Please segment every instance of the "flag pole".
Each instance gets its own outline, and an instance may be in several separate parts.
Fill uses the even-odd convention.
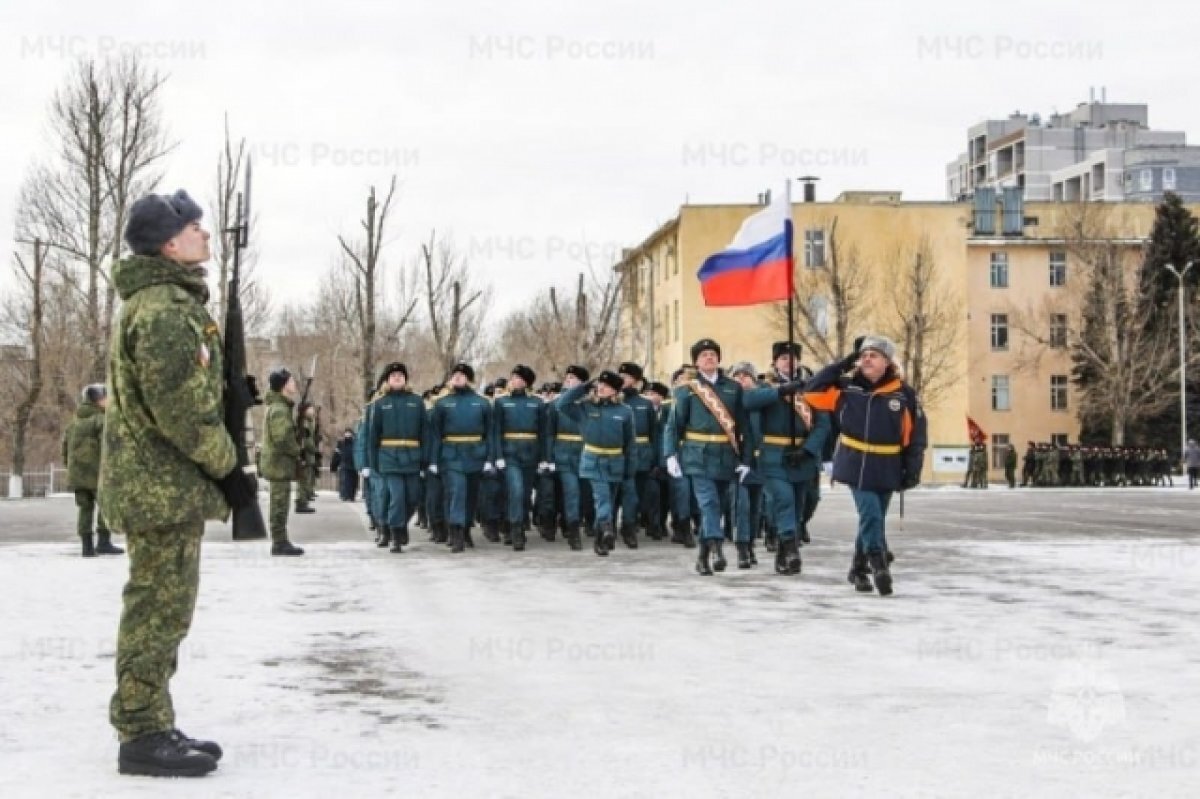
[[[794,265],[791,180],[785,179],[785,231],[787,262],[787,333],[788,351],[791,368],[790,381],[796,380],[800,372],[799,365],[795,356],[794,327]],[[788,401],[794,406],[789,414],[790,440],[785,452],[791,455],[796,449],[795,441],[797,436],[795,405],[795,395]]]

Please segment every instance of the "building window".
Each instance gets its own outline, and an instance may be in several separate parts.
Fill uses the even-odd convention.
[[[991,346],[993,350],[1007,350],[1009,337],[1008,322],[1008,318],[1007,314],[991,314]]]
[[[997,411],[1007,411],[1011,409],[1010,400],[1009,377],[1006,375],[992,375],[992,410]]]
[[[673,332],[673,340],[678,343],[680,336],[680,324],[679,301],[675,300],[673,304],[673,323],[674,327]]]
[[[816,333],[822,336],[828,335],[829,325],[828,301],[823,295],[814,295],[809,299],[808,306],[808,310],[811,326]]]
[[[1010,436],[1007,434],[993,434],[991,437],[991,460],[993,469],[1002,469],[1004,465],[1004,457],[1010,444]]]
[[[1068,328],[1067,315],[1055,313],[1050,315],[1049,342],[1049,346],[1055,348],[1065,348],[1067,345],[1067,332]]]
[[[1051,444],[1056,447],[1064,447],[1068,446],[1068,434],[1063,433],[1051,434]]]
[[[1049,256],[1049,285],[1052,287],[1060,287],[1065,286],[1067,265],[1066,260],[1066,252],[1051,252]]]
[[[1051,409],[1054,411],[1063,411],[1067,410],[1068,404],[1068,377],[1065,375],[1051,375]]]
[[[1162,183],[1164,191],[1174,191],[1176,188],[1176,172],[1175,168],[1169,167],[1163,168],[1162,179]]]
[[[661,341],[666,342],[670,342],[670,322],[671,318],[670,313],[671,308],[669,304],[664,306],[662,312],[662,320]]]
[[[1153,174],[1151,169],[1141,169],[1139,173],[1139,190],[1143,192],[1148,192],[1152,190],[1153,186]]]
[[[826,267],[825,254],[825,231],[821,229],[806,229],[804,244],[804,265],[811,269]]]
[[[1008,288],[1008,254],[1005,252],[992,252],[990,259],[990,284],[992,288]]]

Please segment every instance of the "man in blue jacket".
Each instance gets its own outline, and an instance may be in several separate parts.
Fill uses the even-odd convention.
[[[380,525],[382,539],[391,541],[392,553],[400,553],[409,542],[407,524],[415,511],[419,496],[419,479],[424,448],[426,414],[421,398],[408,389],[408,371],[403,363],[393,362],[384,369],[387,393],[374,403],[368,433],[367,454],[372,475],[383,482]]]
[[[556,475],[562,494],[562,509],[568,545],[573,550],[581,550],[580,529],[586,506],[591,500],[590,485],[580,477],[580,466],[584,443],[579,420],[574,411],[564,410],[561,400],[566,393],[590,381],[590,373],[584,366],[571,365],[566,370],[563,382],[563,392],[548,410],[545,447],[547,470]]]
[[[621,539],[628,548],[637,548],[638,544],[636,534],[639,517],[648,514],[657,515],[657,509],[652,506],[649,484],[650,472],[654,465],[656,452],[660,449],[653,405],[650,400],[642,396],[640,389],[644,376],[643,367],[631,361],[620,364],[617,370],[623,381],[622,402],[634,415],[635,429],[634,475],[621,486],[621,521],[619,532]]]
[[[518,363],[513,369],[509,379],[507,395],[496,397],[493,406],[492,461],[503,476],[506,493],[506,521],[511,531],[511,543],[514,551],[524,551],[526,544],[525,525],[529,515],[531,493],[534,487],[542,449],[541,438],[544,421],[544,402],[529,392],[529,387],[536,381],[536,375],[530,367]]]
[[[818,372],[808,384],[803,398],[813,407],[836,415],[841,431],[833,462],[833,478],[851,489],[859,519],[854,555],[848,579],[858,591],[872,591],[870,577],[881,596],[893,593],[885,528],[885,517],[892,494],[918,486],[927,442],[927,421],[915,391],[903,382],[894,363],[895,344],[884,336],[872,335],[856,339],[854,352]]]
[[[461,553],[465,546],[471,546],[469,530],[478,493],[481,476],[485,474],[494,475],[496,470],[488,455],[491,451],[492,405],[472,388],[476,373],[470,365],[461,362],[455,366],[450,377],[451,391],[436,402],[432,416],[429,472],[442,477],[451,552]]]

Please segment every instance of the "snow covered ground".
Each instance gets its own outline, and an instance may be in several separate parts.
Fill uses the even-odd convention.
[[[854,519],[846,493],[831,491],[821,505],[800,579],[779,578],[763,567],[702,579],[691,572],[692,551],[653,542],[602,560],[533,538],[525,554],[480,542],[478,550],[454,557],[416,530],[411,551],[395,556],[370,546],[358,507],[322,495],[318,514],[294,520],[294,537],[310,553],[300,560],[271,559],[264,543],[231,544],[226,527],[212,526],[207,538],[198,613],[173,688],[181,728],[220,741],[227,752],[218,772],[202,780],[167,782],[115,774],[116,741],[106,718],[125,558],[79,559],[70,534],[74,507],[68,498],[0,504],[0,797],[647,796],[1200,796],[1200,490],[993,491],[919,491],[909,494],[904,532],[891,520],[897,595],[858,596],[844,580]]]

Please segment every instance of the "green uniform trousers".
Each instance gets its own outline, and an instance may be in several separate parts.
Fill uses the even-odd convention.
[[[130,572],[123,593],[123,606],[118,635],[116,658],[117,689],[110,702],[110,719],[122,742],[147,734],[172,730],[175,726],[175,715],[169,691],[169,681],[176,671],[178,650],[191,625],[198,590],[201,540],[205,528],[202,520],[126,535]]]
[[[272,542],[280,542],[288,540],[287,523],[291,493],[291,481],[270,481],[269,504],[269,529]]]
[[[75,493],[75,502],[77,506],[77,534],[82,538],[90,537],[93,533],[93,518],[95,522],[95,532],[103,535],[110,533],[103,518],[103,514],[98,510],[96,502],[96,494],[95,490],[77,489]]]

